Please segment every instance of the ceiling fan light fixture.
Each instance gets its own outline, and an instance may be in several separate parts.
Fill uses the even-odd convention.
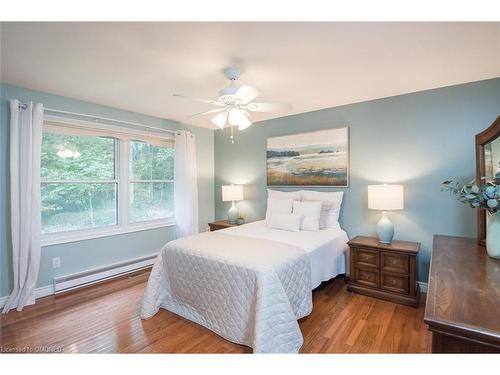
[[[249,127],[251,124],[252,126],[252,122],[250,121],[247,122],[249,123],[242,124],[241,123],[238,127],[240,131],[245,129]]]
[[[211,120],[215,125],[221,129],[223,129],[227,121],[228,116],[228,112],[226,111],[222,112],[224,113],[220,113],[213,117]]]
[[[236,86],[236,81],[239,77],[241,72],[239,68],[232,67],[224,69],[224,73],[230,82],[228,86],[219,91],[219,96],[217,100],[191,98],[177,94],[173,94],[174,96],[193,100],[199,102],[208,104],[218,107],[213,109],[208,110],[191,115],[189,118],[208,115],[217,114],[211,118],[211,122],[216,125],[219,129],[223,130],[226,126],[230,127],[232,144],[234,141],[234,127],[238,127],[239,130],[243,130],[252,125],[251,117],[251,113],[256,112],[265,112],[269,113],[291,111],[291,105],[279,103],[262,103],[253,101],[261,94],[258,88],[244,84],[240,86]]]
[[[238,109],[239,108],[233,108],[229,110],[228,121],[231,125],[236,126],[241,130],[242,130],[250,126],[252,123],[248,118],[246,112],[245,114],[246,111]]]
[[[223,103],[232,101],[234,96],[238,90],[238,87],[234,86],[233,81],[231,81],[231,85],[228,87],[224,88],[219,91],[219,95],[218,98],[219,102]]]

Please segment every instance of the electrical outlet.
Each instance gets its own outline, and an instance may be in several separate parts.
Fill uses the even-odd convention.
[[[52,268],[59,268],[61,266],[61,262],[60,257],[55,257],[53,258],[52,259]]]

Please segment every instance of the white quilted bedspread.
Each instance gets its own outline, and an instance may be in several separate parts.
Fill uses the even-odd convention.
[[[302,345],[303,339],[297,320],[309,314],[312,309],[312,304],[310,260],[305,251],[293,245],[280,242],[212,232],[207,232],[169,242],[161,251],[151,272],[142,306],[141,318],[150,319],[161,307],[204,326],[230,341],[252,347],[255,353],[297,353]]]

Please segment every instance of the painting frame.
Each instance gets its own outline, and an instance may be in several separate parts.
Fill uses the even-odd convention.
[[[349,188],[349,183],[350,135],[349,126],[345,125],[337,127],[304,132],[288,134],[270,137],[266,138],[266,181],[268,187],[288,187],[295,188],[299,187],[318,188]],[[318,171],[312,170],[308,170],[305,175],[294,173],[293,180],[299,181],[295,183],[290,183],[289,173],[291,169],[287,163],[293,164],[299,161],[291,159],[301,159],[300,155],[301,151],[308,149],[317,151],[314,154],[310,154],[312,159],[308,163],[313,163],[315,159],[319,157],[323,168],[319,173],[321,176],[317,177]],[[284,165],[280,165],[281,173],[283,175],[283,169],[287,169],[286,176],[280,176],[276,177],[276,166],[271,166],[270,159],[274,159],[272,163],[276,163],[279,157],[283,157],[284,161],[279,161]],[[310,183],[311,180],[319,179],[318,183]],[[314,139],[321,139],[320,143],[315,143]],[[289,153],[284,156],[278,155],[284,152]],[[276,156],[270,156],[271,153],[279,154]],[[321,148],[325,148],[327,150],[318,151]],[[287,180],[286,184],[281,180]],[[300,183],[301,178],[305,181]],[[322,140],[327,138],[327,142]],[[300,142],[296,140],[300,138]]]

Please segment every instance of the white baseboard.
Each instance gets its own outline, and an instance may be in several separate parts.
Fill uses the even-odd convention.
[[[48,285],[46,286],[40,287],[35,289],[35,297],[36,299],[48,296],[54,294],[54,290],[53,285]],[[3,308],[9,296],[2,296],[4,297],[0,297],[0,308]]]
[[[420,292],[425,293],[427,293],[428,287],[428,283],[422,282],[419,281],[418,283],[420,290]]]
[[[71,275],[55,278],[53,284],[48,285],[41,287],[35,289],[35,298],[40,298],[90,285],[117,277],[149,267],[154,264],[157,254],[154,255],[143,257],[128,261],[107,266],[102,268],[89,270]],[[9,296],[0,297],[0,308],[3,308]]]
[[[49,285],[41,287],[40,287],[35,290],[35,296],[37,299],[40,298],[48,296],[54,294],[54,290],[53,285]]]
[[[98,268],[60,277],[54,278],[54,293],[56,294],[87,286],[133,272],[147,268],[154,264],[157,254],[151,255],[123,262],[112,264],[105,267]]]

